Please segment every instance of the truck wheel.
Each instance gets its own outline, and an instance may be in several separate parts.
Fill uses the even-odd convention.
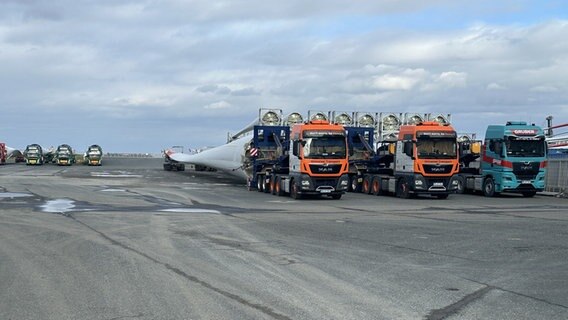
[[[483,185],[483,190],[484,196],[488,197],[492,197],[498,195],[497,191],[496,193],[495,190],[495,185],[494,180],[490,177],[489,177],[485,179]]]
[[[359,176],[353,176],[351,179],[351,191],[355,193],[361,192],[361,184],[358,182]]]
[[[296,199],[301,199],[302,197],[302,196],[298,191],[298,186],[295,181],[291,181],[290,190],[290,194],[291,198]]]
[[[522,193],[523,197],[534,197],[536,195],[536,191],[526,191],[528,192],[524,192]]]
[[[276,194],[275,185],[276,185],[275,176],[271,176],[270,181],[270,192],[273,196],[274,195]]]
[[[163,167],[165,171],[172,171],[172,166],[169,164],[163,164]]]
[[[270,191],[270,186],[269,177],[265,175],[264,175],[262,179],[262,188],[264,193],[269,193]]]
[[[398,185],[397,192],[397,196],[401,198],[406,199],[410,198],[410,194],[408,182],[403,178],[404,179],[399,180]]]
[[[371,177],[367,176],[364,177],[361,192],[365,194],[370,194],[371,192]]]
[[[334,194],[330,196],[333,198],[331,199],[337,200],[341,199],[342,195],[343,194]]]
[[[372,181],[371,187],[373,195],[378,196],[382,194],[382,191],[380,187],[380,183],[381,181],[379,177],[375,177]]]
[[[282,189],[281,182],[282,184],[281,178],[279,177],[276,178],[275,189],[275,194],[278,196],[284,196],[285,194],[285,193]]]
[[[264,192],[264,182],[263,184],[264,176],[262,175],[257,175],[257,188],[258,192]]]
[[[457,182],[457,186],[456,193],[460,194],[464,194],[465,192],[465,180],[462,176],[456,178]]]

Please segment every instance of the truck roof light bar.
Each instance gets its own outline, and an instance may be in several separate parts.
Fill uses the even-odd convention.
[[[332,113],[331,111],[333,122],[333,123],[338,124],[345,126],[350,126],[354,125],[354,121],[353,112],[349,112],[333,111]]]
[[[280,125],[281,125],[282,121],[282,110],[280,109],[260,109],[259,112],[259,120],[261,125],[275,126]]]
[[[309,112],[308,110],[308,120],[311,121],[321,120],[328,121],[329,117],[329,113],[326,114],[326,112],[310,110]]]
[[[299,124],[304,122],[303,116],[299,113],[297,112],[293,112],[286,116],[285,124],[291,126],[296,125],[294,124]]]

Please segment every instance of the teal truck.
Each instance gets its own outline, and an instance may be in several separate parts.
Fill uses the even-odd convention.
[[[543,129],[533,124],[529,125],[525,122],[508,121],[505,125],[489,125],[482,145],[480,141],[473,141],[465,137],[459,137],[460,157],[461,161],[458,179],[458,193],[480,191],[489,198],[503,192],[521,193],[524,197],[533,197],[538,191],[544,191],[547,162],[547,146]]]

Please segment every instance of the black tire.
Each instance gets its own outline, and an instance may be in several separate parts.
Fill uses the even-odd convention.
[[[275,176],[271,176],[270,181],[270,193],[273,195],[277,194],[276,193],[275,187],[276,183]]]
[[[257,188],[258,192],[264,192],[264,185],[265,187],[264,179],[264,175],[257,175]]]
[[[291,198],[295,199],[297,200],[302,198],[302,196],[298,191],[298,186],[294,180],[292,180],[290,186],[290,194]]]
[[[270,193],[270,181],[268,176],[264,175],[262,180],[262,184],[263,192],[266,193]]]
[[[361,192],[361,184],[358,182],[359,176],[353,176],[351,179],[350,187],[352,192],[357,193]]]
[[[337,200],[341,199],[342,195],[343,194],[332,194],[331,197],[332,199]]]
[[[492,197],[497,195],[500,193],[495,192],[495,185],[494,180],[490,177],[489,177],[485,179],[483,185],[483,192],[484,196],[488,197]]]
[[[405,178],[403,178],[399,180],[397,188],[397,195],[399,198],[406,199],[410,198],[410,194],[409,185]]]
[[[534,197],[536,195],[536,191],[525,191],[527,192],[522,192],[523,197]]]
[[[284,196],[285,194],[285,193],[282,189],[281,177],[277,177],[275,181],[275,194],[278,196]]]
[[[456,193],[460,194],[464,194],[465,192],[465,179],[462,177],[460,176],[455,179],[459,182],[458,183]]]
[[[439,199],[447,199],[449,196],[449,194],[436,194],[435,196]]]
[[[361,192],[365,194],[370,194],[371,192],[371,177],[367,176],[365,176],[363,180],[362,186],[361,188]]]
[[[382,195],[382,192],[380,184],[381,184],[381,180],[379,177],[375,177],[372,181],[371,186],[371,191],[373,195],[377,196]]]
[[[166,171],[172,171],[172,167],[171,164],[168,164],[164,163],[163,165],[163,169]]]

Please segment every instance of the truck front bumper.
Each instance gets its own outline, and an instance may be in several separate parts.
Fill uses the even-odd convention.
[[[311,177],[306,174],[302,174],[299,179],[299,193],[306,195],[319,195],[317,194],[325,195],[342,194],[346,192],[348,188],[349,184],[349,176],[346,174],[339,176],[341,177],[329,178]]]

